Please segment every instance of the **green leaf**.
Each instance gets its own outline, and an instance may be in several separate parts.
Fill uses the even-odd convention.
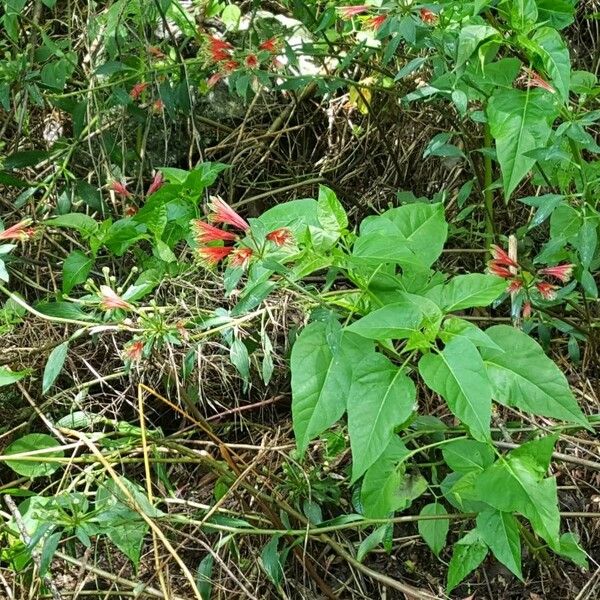
[[[538,12],[536,0],[506,0],[501,4],[502,8],[508,12],[508,18],[510,25],[520,33],[528,33],[535,24],[538,18]]]
[[[84,312],[79,306],[69,302],[64,302],[42,302],[35,305],[36,310],[48,316],[71,319],[80,320],[93,321],[95,320],[94,316]]]
[[[88,257],[82,252],[78,250],[74,250],[68,255],[63,264],[63,282],[62,286],[64,294],[69,294],[74,287],[85,282],[92,267],[94,262],[93,258]]]
[[[441,203],[430,204],[418,202],[391,209],[378,216],[368,217],[361,222],[360,235],[355,245],[354,255],[363,256],[382,261],[396,262],[400,265],[430,267],[441,254],[447,237],[447,225],[444,215],[444,208]]]
[[[488,550],[486,546],[473,531],[465,536],[455,544],[453,554],[449,564],[447,579],[447,592],[448,594],[475,569],[480,565],[487,555]]]
[[[452,339],[457,336],[464,337],[471,341],[476,347],[488,347],[497,350],[502,350],[487,334],[478,327],[472,323],[463,319],[456,317],[451,317],[446,320],[440,333],[440,338],[444,343],[448,343]]]
[[[258,219],[264,227],[267,233],[281,227],[288,227],[293,233],[296,238],[300,237],[307,229],[309,225],[319,227],[319,221],[317,216],[318,204],[316,200],[312,199],[300,199],[276,205],[264,212]]]
[[[369,353],[358,365],[355,370],[348,400],[348,428],[353,458],[352,481],[356,481],[384,452],[393,438],[395,428],[405,422],[415,409],[416,391],[413,383],[398,366],[393,365],[383,354]]]
[[[358,363],[366,353],[372,352],[372,343],[351,333],[342,334],[339,322],[332,327],[322,322],[313,322],[304,329],[295,343],[291,353],[292,393],[292,414],[294,431],[299,452],[303,453],[311,440],[333,424],[343,415],[351,385],[353,366]]]
[[[345,329],[366,338],[376,340],[399,339],[407,338],[420,328],[424,316],[419,307],[406,301],[389,304],[377,310],[371,312]]]
[[[540,21],[547,21],[549,25],[559,30],[567,27],[574,21],[575,5],[575,0],[537,0],[537,3]]]
[[[508,406],[514,406],[537,415],[559,419],[590,427],[570,389],[567,379],[554,362],[545,355],[542,347],[525,333],[508,325],[498,325],[487,329],[485,333],[504,351],[496,351],[490,348],[482,348],[481,352],[492,388],[492,394],[495,400]]]
[[[495,455],[493,449],[487,444],[472,440],[456,440],[442,446],[442,453],[446,464],[454,471],[460,473],[468,473],[474,471],[481,472],[493,463]]]
[[[46,453],[39,454],[32,456],[33,460],[17,459],[6,459],[6,464],[14,471],[18,474],[30,478],[50,475],[60,468],[60,463],[56,462],[48,462],[44,461],[44,457],[55,458],[61,458],[65,455],[60,448],[60,444],[52,437],[45,434],[36,433],[26,435],[13,442],[4,451],[4,455],[9,455],[18,454],[35,451],[47,448],[59,448],[56,450],[51,450]]]
[[[438,519],[418,520],[418,531],[432,551],[437,557],[446,545],[446,540],[449,529],[449,519]],[[423,507],[420,512],[420,516],[438,516],[448,514],[445,508],[441,503],[435,502]]]
[[[456,69],[457,69],[467,62],[477,48],[483,41],[493,37],[501,38],[499,32],[493,27],[486,25],[466,25],[460,29],[457,47]]]
[[[283,579],[283,568],[278,550],[279,536],[274,536],[263,549],[260,558],[260,562],[265,572],[270,580],[275,586],[279,586]]]
[[[584,222],[580,213],[569,205],[565,204],[557,207],[553,212],[550,218],[550,234],[551,238],[563,238],[568,241],[576,241]]]
[[[399,495],[405,476],[405,469],[404,460],[411,454],[398,436],[393,436],[388,446],[382,454],[365,473],[361,488],[361,499],[364,515],[368,518],[387,518],[395,511],[407,508],[407,499]]]
[[[575,534],[568,532],[561,535],[558,547],[553,547],[553,550],[562,556],[569,559],[582,568],[587,570],[589,567],[587,559],[587,554],[581,547],[578,542],[578,538]]]
[[[506,289],[506,281],[496,276],[476,273],[454,276],[446,285],[438,286],[427,292],[426,296],[433,300],[447,313],[474,307],[484,307],[489,305],[501,295]]]
[[[375,530],[361,542],[357,550],[357,555],[356,557],[359,562],[362,562],[368,553],[382,543],[388,533],[389,525],[382,525]]]
[[[12,154],[4,158],[3,165],[5,169],[17,169],[34,166],[46,159],[50,157],[50,152],[39,150],[30,150],[26,151],[20,151]]]
[[[535,164],[535,159],[528,157],[527,152],[546,145],[551,132],[551,125],[557,113],[551,94],[543,90],[531,90],[523,91],[514,89],[512,90],[498,90],[491,98],[488,104],[487,113],[491,133],[495,140],[498,159],[502,173],[505,197],[507,201],[514,190]]]
[[[49,356],[44,370],[42,384],[42,393],[46,394],[55,381],[63,367],[68,351],[68,341],[55,347],[52,351]]]
[[[200,594],[203,599],[210,600],[212,589],[212,574],[214,558],[212,554],[207,554],[200,562],[197,569],[196,578],[196,585]]]
[[[487,441],[490,437],[491,401],[491,387],[486,375],[483,361],[476,347],[465,337],[456,337],[449,342],[440,354],[429,353],[423,356],[419,362],[419,371],[428,387],[442,396],[446,401],[450,409],[469,429],[473,437],[480,441]]]
[[[598,238],[597,233],[597,223],[590,219],[586,219],[583,224],[579,232],[576,244],[575,245],[579,253],[581,263],[584,268],[589,269],[590,266],[596,251]]]
[[[475,482],[475,489],[480,499],[500,511],[509,513],[518,512],[529,520],[535,532],[550,544],[556,546],[559,542],[560,514],[559,516],[556,482],[556,478],[543,478],[543,467],[548,456],[537,456],[545,453],[540,440],[523,446],[497,461],[478,476]],[[557,439],[553,436],[549,437],[551,441]],[[547,446],[547,442],[542,443]]]
[[[237,5],[233,4],[228,4],[224,9],[221,15],[221,19],[223,23],[228,30],[237,30],[240,21],[241,15],[241,10]]]
[[[0,366],[0,387],[10,385],[22,379],[27,376],[30,372],[29,370],[13,371],[5,366]]]
[[[517,520],[512,514],[491,509],[477,514],[477,531],[481,538],[489,547],[496,558],[520,579],[523,580],[521,569],[521,550],[519,529]]]
[[[249,379],[250,371],[250,359],[247,347],[241,340],[235,339],[231,345],[230,352],[230,360],[238,372],[246,383]]]
[[[551,27],[541,27],[535,31],[531,39],[537,46],[536,50],[541,59],[547,74],[551,77],[552,83],[560,95],[564,102],[568,102],[570,86],[570,73],[571,69],[569,51],[562,37],[556,30]]]
[[[338,232],[344,229],[348,226],[348,218],[343,207],[337,198],[335,192],[326,186],[320,185],[319,190],[317,212],[317,216],[320,223],[324,230]]]
[[[43,222],[47,225],[58,227],[63,227],[77,230],[86,237],[92,235],[98,228],[98,222],[91,217],[82,213],[69,213],[67,214],[58,216]]]

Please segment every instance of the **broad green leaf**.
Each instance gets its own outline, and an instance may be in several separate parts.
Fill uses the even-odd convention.
[[[537,0],[539,16],[539,21],[546,21],[551,26],[557,29],[563,29],[571,24],[574,20],[575,6],[576,0]]]
[[[455,543],[453,554],[449,564],[447,579],[447,592],[448,594],[475,569],[480,565],[487,555],[488,551],[487,547],[477,534],[472,531]]]
[[[519,529],[517,520],[512,514],[491,509],[478,514],[477,519],[477,531],[482,540],[487,544],[496,558],[520,579],[523,579],[521,568],[521,550]]]
[[[0,366],[0,387],[12,384],[22,379],[29,374],[29,370],[13,371],[5,366]]]
[[[403,339],[408,337],[420,328],[424,315],[417,305],[407,302],[397,302],[371,312],[345,329],[369,339],[379,340],[394,339]]]
[[[438,519],[418,520],[418,529],[419,533],[423,538],[434,554],[438,556],[445,546],[447,536],[449,529],[449,520],[442,518]],[[439,516],[448,514],[445,508],[439,501],[425,505],[420,512],[420,516]]]
[[[571,72],[569,51],[562,37],[556,30],[551,27],[541,27],[535,31],[531,39],[537,46],[537,52],[541,59],[547,74],[551,77],[552,83],[560,95],[564,102],[568,102],[570,86],[570,70]]]
[[[450,317],[444,323],[440,336],[443,342],[447,343],[455,337],[464,337],[470,340],[476,347],[486,347],[501,351],[503,350],[483,331],[478,327],[472,323],[463,319],[456,317]]]
[[[410,453],[404,444],[398,436],[393,436],[385,451],[366,471],[361,488],[361,499],[364,515],[368,518],[387,518],[395,511],[407,507],[404,498],[399,498],[398,491],[402,485],[405,474],[404,460]]]
[[[491,98],[488,104],[487,113],[491,133],[495,140],[497,155],[503,177],[503,183],[506,201],[535,163],[535,159],[526,156],[529,151],[546,145],[551,132],[551,126],[557,113],[556,107],[551,94],[543,90],[530,90],[523,91],[515,89],[511,90],[498,90]]]
[[[438,286],[427,292],[426,296],[433,300],[447,313],[473,307],[484,307],[489,305],[501,295],[506,289],[506,281],[496,276],[476,273],[454,276],[448,283]]]
[[[578,542],[578,538],[575,534],[568,532],[561,535],[558,547],[553,546],[553,550],[562,556],[567,558],[582,568],[587,570],[589,566],[587,558],[587,554],[581,547]]]
[[[353,460],[352,481],[356,481],[384,452],[393,438],[395,428],[406,421],[415,408],[416,392],[414,384],[401,369],[394,365],[382,354],[370,353],[358,364],[354,372],[348,400],[348,428]]]
[[[442,453],[446,464],[454,471],[460,473],[468,473],[474,471],[481,472],[493,463],[495,455],[493,449],[487,444],[473,440],[456,440],[442,446]]]
[[[509,513],[518,512],[529,520],[535,532],[550,544],[556,546],[559,542],[559,533],[560,519],[555,478],[544,478],[535,462],[536,446],[529,448],[529,454],[522,450],[519,456],[513,455],[514,451],[498,461],[476,477],[475,489],[480,498],[493,507],[500,511]]]
[[[362,221],[360,228],[360,235],[355,245],[354,254],[384,261],[395,262],[403,266],[430,267],[440,255],[447,237],[447,225],[442,204],[412,203],[386,211],[381,215],[367,218]]]
[[[277,205],[264,212],[258,219],[264,227],[267,233],[281,227],[289,227],[297,238],[301,234],[311,225],[318,227],[319,223],[317,216],[317,210],[318,204],[316,200],[312,199],[299,199]]]
[[[514,406],[537,415],[559,419],[590,427],[570,389],[567,379],[554,362],[545,355],[541,346],[525,333],[507,325],[498,325],[487,329],[485,333],[505,352],[494,350],[490,348],[481,348],[481,353],[489,379],[492,385],[494,399],[508,406]]]
[[[92,267],[94,262],[93,258],[88,257],[82,252],[78,250],[74,250],[68,255],[63,264],[63,282],[62,286],[64,294],[69,294],[74,287],[85,282]]]
[[[56,227],[63,227],[77,230],[84,236],[91,236],[98,228],[98,222],[91,217],[82,213],[68,213],[70,214],[61,215],[45,221],[44,224]]]
[[[551,238],[563,238],[568,241],[576,241],[584,222],[580,212],[569,205],[564,204],[557,207],[552,213],[550,220],[550,234]]]
[[[44,370],[42,382],[42,393],[46,394],[55,381],[63,367],[68,351],[68,342],[64,342],[53,349],[49,356]]]
[[[528,33],[535,24],[538,18],[538,10],[536,0],[505,0],[501,5],[502,9],[507,11],[507,14],[510,25],[520,33]]]
[[[8,455],[25,453],[40,450],[47,448],[52,449],[45,453],[34,455],[26,459],[6,459],[6,464],[14,471],[18,474],[30,478],[50,475],[60,468],[60,463],[43,461],[45,457],[52,458],[61,458],[65,455],[60,448],[60,444],[52,437],[46,434],[35,433],[26,435],[18,439],[12,443],[4,450],[3,454]],[[51,450],[56,447],[58,450]]]
[[[460,29],[457,47],[456,69],[468,61],[479,45],[485,40],[495,37],[500,38],[499,32],[493,27],[486,25],[466,25]]]
[[[518,199],[520,200],[518,201],[531,206],[539,207],[538,208],[530,223],[528,228],[530,229],[539,225],[544,222],[565,199],[565,195],[553,194],[546,194],[539,196],[532,196]]]
[[[456,337],[449,342],[442,352],[425,354],[419,362],[419,372],[427,386],[445,399],[450,409],[469,429],[473,437],[480,441],[487,441],[490,437],[491,401],[491,387],[486,375],[483,361],[476,347],[465,337]]]
[[[291,355],[292,389],[292,414],[294,431],[299,452],[303,453],[311,440],[337,421],[344,413],[351,384],[353,367],[368,353],[372,351],[372,343],[351,333],[342,334],[340,325],[336,323],[331,331],[324,322],[313,322],[304,329],[295,343]]]
[[[320,185],[319,190],[317,212],[317,216],[320,223],[324,230],[338,232],[344,229],[348,226],[348,219],[345,210],[337,198],[335,192],[326,186]]]

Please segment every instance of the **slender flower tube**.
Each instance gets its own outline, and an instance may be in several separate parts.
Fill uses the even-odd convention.
[[[211,211],[209,218],[212,221],[218,223],[225,223],[244,231],[249,230],[249,224],[232,208],[222,199],[218,196],[209,197],[211,201],[209,207]]]

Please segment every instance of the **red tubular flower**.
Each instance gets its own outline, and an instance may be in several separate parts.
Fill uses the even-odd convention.
[[[244,247],[240,247],[233,251],[231,255],[230,262],[231,266],[235,267],[239,267],[246,268],[254,252],[250,248]]]
[[[279,43],[277,39],[278,38],[273,37],[264,41],[259,45],[259,49],[273,53],[277,51]]]
[[[129,94],[132,100],[138,100],[142,93],[147,89],[148,85],[148,83],[142,82],[135,84],[132,88]]]
[[[137,207],[133,205],[130,205],[125,208],[124,215],[127,217],[131,217],[135,215],[138,211]]]
[[[510,257],[506,251],[500,247],[496,245],[491,245],[491,248],[490,248],[494,261],[499,265],[510,267],[518,268],[518,264],[512,259]]]
[[[508,286],[507,291],[508,292],[512,294],[515,294],[522,289],[523,285],[523,281],[520,279],[516,278],[512,280]]]
[[[164,103],[162,99],[158,99],[153,102],[152,107],[152,112],[156,114],[159,114],[163,112],[164,108]]]
[[[11,240],[26,241],[32,238],[35,234],[35,229],[28,227],[32,221],[31,219],[26,219],[0,232],[0,240]]]
[[[542,281],[537,283],[536,287],[541,296],[546,300],[554,300],[556,297],[556,286],[546,282]]]
[[[291,230],[285,227],[283,227],[272,231],[266,235],[266,239],[272,242],[278,246],[283,246],[293,240],[293,235]]]
[[[245,59],[245,66],[251,69],[256,69],[259,65],[259,63],[258,59],[255,54],[249,54]]]
[[[422,21],[427,25],[435,25],[438,21],[439,17],[436,13],[430,10],[425,8],[421,8],[419,13]]]
[[[152,182],[149,187],[147,191],[146,196],[150,196],[151,195],[164,185],[164,177],[160,171],[156,171]]]
[[[525,68],[524,69],[528,76],[527,87],[537,87],[545,90],[551,93],[556,93],[556,90],[546,81],[538,74],[531,69]]]
[[[353,6],[343,6],[337,8],[338,14],[344,19],[350,19],[355,16],[368,11],[370,7],[367,5],[357,5]]]
[[[565,263],[567,264],[562,264],[551,267],[544,268],[538,271],[542,274],[554,277],[560,281],[564,283],[568,282],[571,278],[574,265],[569,263]]]
[[[527,319],[531,317],[532,311],[532,307],[530,302],[526,301],[523,305],[523,310],[522,314],[524,319]]]
[[[111,183],[111,189],[117,194],[122,197],[130,198],[132,193],[127,190],[126,183],[115,181]]]
[[[500,262],[495,260],[493,260],[488,262],[488,271],[492,274],[504,278],[508,279],[513,277],[513,273]]]
[[[238,237],[234,234],[220,229],[200,220],[192,220],[192,226],[196,235],[196,240],[199,245],[214,241],[235,241]]]
[[[197,250],[197,256],[206,266],[211,267],[216,265],[233,251],[233,247],[229,246],[205,246]]]
[[[381,14],[370,18],[367,22],[367,26],[369,29],[378,30],[383,24],[386,20],[387,16],[385,14]]]
[[[232,208],[223,200],[218,196],[210,196],[211,203],[209,205],[211,212],[208,219],[216,223],[225,223],[244,231],[249,230],[249,224]]]
[[[213,61],[215,62],[219,62],[228,60],[231,56],[231,51],[233,47],[230,43],[215,37],[211,36],[209,39],[209,52]]]
[[[129,344],[124,348],[123,352],[125,359],[133,362],[137,362],[141,359],[144,347],[144,342],[141,340],[135,340]]]
[[[217,72],[212,75],[207,81],[207,86],[210,88],[214,87],[222,78],[222,74],[221,74]]]
[[[100,306],[103,310],[119,309],[130,310],[133,306],[119,296],[116,292],[106,285],[102,285],[100,288],[101,297]]]
[[[238,61],[234,60],[228,60],[224,63],[223,67],[225,72],[229,73],[234,71],[240,66]]]

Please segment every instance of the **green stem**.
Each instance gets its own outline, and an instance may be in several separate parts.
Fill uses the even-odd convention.
[[[488,245],[493,243],[495,237],[494,222],[494,218],[493,191],[491,187],[493,180],[492,158],[487,151],[484,155],[484,190],[483,190],[486,219],[486,234]],[[484,125],[484,149],[490,150],[492,146],[492,139],[488,123]]]

